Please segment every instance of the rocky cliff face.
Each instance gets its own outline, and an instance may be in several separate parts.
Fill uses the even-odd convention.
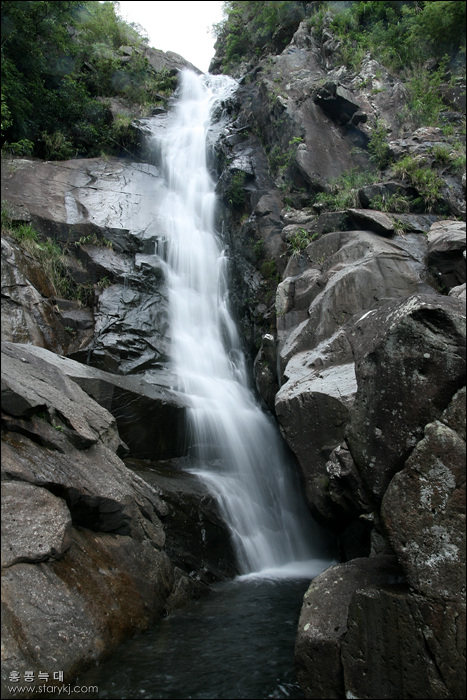
[[[377,119],[385,118],[391,151],[427,156],[446,142],[441,130],[423,129],[400,135],[395,126],[404,98],[403,87],[369,56],[359,76],[334,63],[333,40],[325,25],[321,38],[312,35],[304,22],[284,51],[249,67],[233,100],[222,107],[231,115],[229,124],[213,130],[220,210],[230,248],[234,302],[254,366],[257,387],[297,459],[309,505],[316,519],[340,539],[343,562],[314,579],[304,599],[296,646],[297,675],[306,697],[463,697],[465,640],[465,211],[462,178],[441,170],[444,186],[436,207],[393,213],[371,207],[396,195],[413,202],[422,194],[388,168],[379,182],[356,188],[353,201],[337,211],[324,211],[314,202],[318,193],[332,194],[334,179],[353,170],[368,171],[370,164],[366,148]],[[235,572],[227,536],[210,497],[197,482],[181,474],[185,406],[166,368],[170,338],[163,271],[155,254],[164,245],[163,222],[147,214],[161,184],[157,165],[113,159],[74,160],[57,163],[12,159],[2,167],[2,197],[13,221],[26,221],[62,245],[72,283],[93,289],[92,307],[60,298],[35,261],[8,235],[2,239],[2,336],[4,343],[2,410],[4,450],[5,548],[6,672],[24,664],[44,665],[54,656],[68,674],[108,653],[117,642],[192,595],[200,595],[204,584]],[[46,611],[34,604],[38,595],[52,602]]]
[[[232,202],[235,183],[242,182],[243,199],[237,194],[227,216],[239,283],[238,310],[255,353],[256,384],[299,463],[309,505],[317,520],[340,538],[344,563],[325,572],[312,583],[304,599],[296,646],[297,674],[306,698],[451,697],[465,694],[465,278],[465,205],[462,178],[440,171],[444,184],[439,207],[408,208],[396,214],[371,207],[395,195],[419,197],[390,167],[380,173],[380,181],[355,190],[353,201],[337,211],[323,212],[313,201],[319,192],[332,192],[333,179],[356,168],[361,173],[372,168],[365,147],[379,119],[385,122],[391,154],[415,154],[426,157],[446,141],[440,129],[427,128],[401,134],[396,120],[404,102],[404,88],[369,56],[357,76],[336,64],[335,43],[325,24],[320,38],[312,34],[304,21],[283,53],[261,60],[243,76],[232,110],[237,119],[219,144],[225,165],[219,182],[226,203]],[[286,157],[273,175],[276,145]]]

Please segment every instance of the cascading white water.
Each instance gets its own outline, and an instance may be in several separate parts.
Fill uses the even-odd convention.
[[[319,559],[318,545],[313,542],[314,527],[300,494],[275,426],[256,401],[248,386],[247,370],[236,326],[229,312],[226,279],[226,262],[221,241],[214,228],[215,202],[214,184],[208,170],[206,156],[206,138],[213,106],[235,88],[235,80],[225,76],[198,76],[186,70],[182,75],[179,99],[163,136],[158,136],[163,169],[166,177],[167,193],[161,205],[165,223],[167,242],[167,270],[171,324],[173,370],[179,381],[179,389],[187,394],[190,403],[191,453],[198,467],[196,471],[217,497],[231,531],[241,573],[293,568],[297,574],[315,575],[330,563]]]

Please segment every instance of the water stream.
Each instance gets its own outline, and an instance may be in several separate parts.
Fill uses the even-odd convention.
[[[293,672],[293,649],[302,597],[310,580],[332,562],[308,511],[294,471],[277,429],[268,414],[263,411],[250,388],[239,336],[229,309],[224,244],[215,229],[215,185],[208,170],[206,139],[215,105],[235,89],[235,81],[225,76],[199,76],[189,72],[183,73],[179,98],[165,128],[153,130],[166,181],[166,193],[160,205],[165,228],[161,235],[169,290],[173,371],[189,401],[190,429],[188,439],[195,472],[205,481],[218,500],[231,532],[241,574],[236,580],[214,586],[211,595],[171,615],[152,630],[125,644],[112,660],[80,678],[80,684],[97,684],[99,692],[85,697],[118,698],[303,698]]]
[[[215,185],[208,170],[206,138],[214,106],[235,89],[235,81],[227,76],[198,76],[188,70],[182,74],[180,94],[169,125],[161,135],[156,132],[168,191],[162,203],[167,238],[167,269],[171,324],[173,370],[179,381],[179,387],[190,399],[190,454],[198,465],[196,471],[217,497],[231,532],[241,573],[293,568],[315,574],[322,565],[318,548],[312,537],[313,525],[299,490],[297,482],[276,428],[258,403],[249,387],[246,364],[236,326],[229,310],[226,271],[227,260],[223,251],[223,243],[215,229]]]
[[[277,698],[299,699],[304,697],[295,679],[293,653],[299,613],[308,582],[304,579],[286,579],[248,578],[215,585],[209,597],[194,602],[159,622],[152,630],[137,636],[120,647],[109,661],[81,676],[76,683],[80,688],[97,686],[98,692],[80,693],[81,698],[117,699],[144,698],[149,700],[214,699],[219,700]]]

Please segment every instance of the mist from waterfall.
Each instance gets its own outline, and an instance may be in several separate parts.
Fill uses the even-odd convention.
[[[247,369],[237,328],[229,310],[227,279],[227,261],[219,234],[215,230],[215,185],[208,169],[206,139],[214,107],[236,89],[236,82],[228,76],[200,76],[185,70],[181,77],[180,94],[163,133],[156,132],[167,191],[160,208],[165,225],[167,275],[171,321],[172,357],[173,371],[179,382],[178,389],[186,394],[189,402],[190,452],[196,473],[205,481],[217,499],[232,536],[241,574],[266,573],[312,577],[329,565],[329,559],[320,544],[320,535],[309,514],[289,457],[271,417],[263,411],[249,387]]]

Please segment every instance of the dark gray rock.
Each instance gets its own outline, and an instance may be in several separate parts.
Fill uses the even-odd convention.
[[[220,515],[218,505],[206,486],[196,475],[183,470],[194,466],[185,460],[162,461],[158,463],[133,460],[125,460],[128,467],[154,488],[167,505],[167,512],[164,516],[165,550],[173,562],[185,572],[191,572],[192,577],[205,584],[233,577],[239,573],[229,531]]]
[[[316,223],[316,233],[320,234],[329,233],[335,231],[343,231],[350,230],[353,228],[351,219],[346,211],[335,211],[331,212],[324,212],[320,214],[317,222]]]
[[[367,117],[360,110],[360,106],[355,102],[355,98],[351,91],[339,84],[332,81],[328,81],[322,86],[316,88],[313,94],[313,99],[315,103],[319,105],[332,120],[341,125],[347,124],[353,120],[353,123],[365,121]],[[359,116],[356,122],[355,117],[358,112]]]
[[[28,347],[5,342],[2,346],[2,409],[13,417],[26,418],[39,413],[43,414],[44,420],[49,419],[54,426],[58,426],[63,434],[81,449],[91,447],[100,441],[111,449],[116,450],[119,444],[119,438],[114,418],[92,400],[73,382],[69,380],[52,365],[41,358],[28,352]]]
[[[335,505],[335,509],[339,514],[340,530],[355,521],[362,513],[372,513],[375,509],[375,505],[365,486],[345,441],[333,450],[325,467],[330,480],[327,488],[329,500]]]
[[[3,634],[2,694],[8,698],[8,677],[10,672],[29,668],[40,669],[53,678],[53,671],[63,670],[65,682],[72,679],[81,670],[107,657],[125,639],[146,628],[163,615],[166,601],[171,592],[174,581],[173,568],[166,554],[155,550],[148,542],[139,542],[130,537],[97,533],[84,529],[73,529],[71,547],[60,560],[33,565],[24,563],[16,564],[4,570],[2,578]],[[44,684],[37,678],[31,686]]]
[[[89,363],[103,370],[120,374],[133,374],[160,367],[168,363],[168,354],[170,343],[167,298],[164,290],[151,288],[152,278],[147,283],[147,291],[139,291],[124,285],[112,285],[101,291],[96,301],[95,320],[95,333],[92,341],[85,349],[73,354],[74,359]]]
[[[282,434],[298,460],[304,480],[306,496],[315,517],[336,532],[342,531],[347,523],[342,514],[340,507],[329,499],[328,493],[330,477],[325,467],[333,450],[343,441],[350,408],[357,388],[354,371],[354,365],[351,363],[307,373],[307,377],[287,382],[277,394],[275,407]]]
[[[3,663],[4,693],[9,673],[18,669],[39,668],[50,674],[59,667],[68,679],[106,657],[125,639],[149,627],[158,617],[204,591],[193,567],[175,576],[174,565],[163,548],[166,538],[162,521],[173,513],[159,495],[162,490],[126,467],[115,452],[121,445],[114,418],[59,369],[61,363],[72,375],[77,364],[41,349],[4,342],[2,349],[2,462],[3,535],[2,542]],[[190,511],[191,517],[179,539],[180,547],[187,546],[185,558],[205,576],[204,563],[189,551],[199,538],[202,544],[206,523],[199,515],[198,499],[207,496],[195,491],[183,506],[183,494],[179,494],[179,512]],[[103,393],[113,385],[95,369],[96,377],[83,366],[81,377]],[[179,526],[175,516],[170,523],[171,538]],[[219,544],[223,557],[227,557],[225,544]]]
[[[295,659],[297,678],[306,698],[341,698],[346,696],[346,689],[341,654],[341,647],[348,630],[349,605],[356,591],[375,585],[393,585],[402,578],[395,557],[377,557],[372,559],[365,558],[355,559],[347,563],[331,567],[314,579],[305,594],[298,626],[298,633],[295,646]]]
[[[157,72],[164,70],[168,71],[173,74],[175,74],[179,71],[185,69],[189,69],[199,74],[201,71],[196,67],[180,55],[174,52],[170,51],[165,52],[161,50],[149,47],[144,47],[144,54],[147,58],[150,66]]]
[[[448,698],[463,697],[465,693],[465,673],[463,661],[463,651],[465,647],[465,606],[454,603],[440,605],[407,591],[405,587],[378,586],[366,587],[355,591],[350,602],[347,621],[347,632],[342,642],[341,654],[346,697],[371,698],[379,697],[396,698]]]
[[[465,383],[465,308],[461,300],[439,296],[417,295],[401,301],[393,302],[364,316],[355,326],[350,335],[355,356],[358,391],[347,431],[347,440],[354,459],[363,478],[374,497],[381,500],[394,474],[400,470],[416,445],[422,438],[425,424],[438,419],[455,394]]]
[[[353,220],[357,228],[373,231],[373,232],[386,237],[391,237],[394,233],[394,223],[391,217],[382,212],[366,209],[355,209],[351,208],[346,211],[349,217]]]
[[[94,158],[55,162],[43,162],[24,159],[10,159],[2,170],[2,190],[9,205],[22,208],[36,229],[44,235],[61,240],[69,245],[89,237],[97,236],[111,242],[115,251],[137,252],[140,245],[134,234],[141,233],[141,238],[156,237],[159,227],[154,220],[152,206],[159,196],[162,183],[158,169],[154,166],[111,158],[104,159]]]
[[[70,319],[70,313],[61,315],[60,308],[50,296],[54,290],[45,287],[36,265],[18,266],[23,255],[15,248],[2,247],[6,263],[2,286],[4,292],[2,303],[6,313],[2,322],[6,338],[18,342],[29,342],[121,374],[143,371],[166,362],[169,342],[167,302],[162,261],[155,250],[162,254],[166,237],[163,218],[156,210],[165,187],[157,166],[121,160],[96,158],[47,163],[22,159],[10,159],[2,170],[2,190],[8,206],[32,223],[35,229],[44,236],[58,240],[67,250],[66,263],[69,274],[76,284],[92,290],[95,326],[92,342],[92,316],[82,314]]]
[[[71,544],[71,516],[65,501],[52,495],[48,490],[25,483],[17,482],[4,482],[2,486],[2,569],[23,562],[35,563],[52,559],[60,559]]]
[[[347,231],[327,234],[309,244],[305,251],[310,267],[321,271],[320,279],[312,279],[313,291],[308,292],[312,297],[306,318],[286,333],[278,332],[282,371],[286,370],[287,363],[296,353],[316,347],[322,342],[328,339],[347,322],[392,298],[408,296],[413,293],[432,291],[425,279],[423,262],[426,254],[426,242],[422,237],[408,234],[405,238],[399,236],[387,239],[367,231]]]
[[[390,540],[414,590],[433,599],[458,600],[465,597],[465,460],[465,387],[455,397],[439,420],[425,426],[424,438],[419,442],[402,469],[392,480],[385,494],[381,508],[382,518]],[[462,432],[456,432],[457,425]]]
[[[277,370],[277,355],[276,342],[274,336],[270,334],[265,334],[262,339],[262,343],[254,362],[254,374],[258,391],[267,406],[273,414],[275,411],[275,397],[279,388]]]
[[[443,220],[432,225],[428,234],[428,264],[433,268],[437,277],[445,289],[449,290],[466,283],[466,263],[465,259],[466,243],[466,222]]]
[[[16,356],[34,362],[36,357],[41,370],[44,366],[41,362],[46,362],[49,375],[53,376],[59,371],[74,381],[69,385],[71,391],[75,383],[94,400],[89,402],[90,406],[95,407],[94,401],[105,409],[101,413],[105,416],[112,414],[112,423],[114,432],[118,427],[118,433],[132,457],[139,459],[164,459],[181,456],[183,449],[183,442],[181,436],[185,434],[186,426],[186,400],[171,388],[175,380],[169,373],[162,371],[145,376],[134,377],[114,375],[60,356],[38,347],[6,344],[5,349]],[[116,450],[120,443],[116,440],[113,445]],[[23,401],[20,395],[14,401]],[[41,399],[36,405],[41,406]]]
[[[7,431],[3,437],[3,456],[2,469],[6,479],[24,481],[51,490],[55,495],[65,499],[72,516],[73,524],[87,527],[95,530],[130,535],[142,541],[149,535],[155,546],[163,547],[164,533],[160,517],[166,512],[166,507],[153,489],[127,470],[115,452],[120,444],[115,419],[53,365],[12,344],[4,344],[2,368],[2,397],[3,423]]]

